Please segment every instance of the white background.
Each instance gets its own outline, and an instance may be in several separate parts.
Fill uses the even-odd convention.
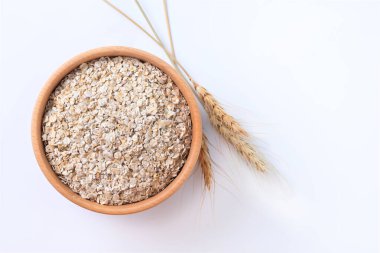
[[[279,1],[274,0],[168,1],[178,57],[196,79],[216,95],[226,106],[227,110],[236,115],[257,138],[258,145],[278,170],[278,174],[262,178],[249,172],[206,123],[206,127],[215,148],[212,152],[220,167],[216,168],[216,186],[212,194],[204,193],[199,169],[174,196],[153,209],[129,216],[109,216],[90,212],[73,204],[58,194],[44,178],[37,165],[31,148],[30,127],[32,108],[41,87],[52,72],[70,57],[92,48],[109,45],[122,45],[140,48],[164,58],[163,52],[143,34],[99,0],[56,1],[40,0],[27,1],[3,0],[1,18],[1,97],[0,252],[7,252],[293,252],[364,252],[378,252],[379,220],[379,155],[380,1]],[[143,4],[162,37],[167,37],[161,2],[143,0]],[[115,1],[115,3],[141,22],[142,19],[132,1]]]

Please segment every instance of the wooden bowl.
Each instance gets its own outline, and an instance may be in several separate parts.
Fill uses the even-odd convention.
[[[143,51],[137,49],[125,47],[104,47],[91,50],[80,54],[70,60],[61,66],[48,80],[42,89],[35,105],[32,120],[32,143],[36,159],[42,171],[48,180],[55,188],[59,192],[65,197],[76,204],[84,208],[97,212],[107,214],[128,214],[142,211],[157,205],[169,197],[181,187],[188,178],[196,164],[200,152],[202,137],[202,124],[199,109],[194,96],[191,90],[180,76],[172,67],[162,60],[155,56]],[[157,67],[167,74],[179,88],[186,100],[190,109],[192,124],[192,142],[188,157],[182,169],[175,179],[163,190],[157,194],[145,200],[138,202],[119,206],[103,205],[97,203],[83,198],[79,195],[71,190],[68,186],[62,183],[53,170],[46,157],[42,140],[42,120],[44,113],[46,104],[50,95],[55,88],[66,75],[81,64],[104,56],[126,56],[136,58],[149,63]]]

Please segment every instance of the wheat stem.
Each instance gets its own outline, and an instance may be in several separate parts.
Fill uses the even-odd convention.
[[[162,48],[174,67],[183,80],[185,81],[188,86],[192,88],[194,93],[196,94],[195,88],[194,87],[191,82],[189,83],[181,71],[179,70],[176,59],[174,58],[166,48],[163,43],[156,31],[149,18],[146,14],[146,13],[140,4],[138,0],[134,0],[137,5],[144,18],[148,24],[154,35],[159,43],[160,47]]]
[[[147,31],[139,24],[133,19],[128,15],[116,6],[109,1],[107,0],[102,0],[108,5],[119,13],[126,18],[136,26],[149,37],[158,44],[160,44],[159,41],[158,41]]]
[[[135,2],[143,16],[146,22],[147,22],[155,37],[160,44],[161,45],[164,47],[164,45],[162,41],[158,35],[151,22],[146,13],[142,7],[138,0],[135,0]],[[170,58],[172,58],[171,56]]]
[[[167,0],[163,0],[164,9],[165,15],[166,24],[168,31],[169,38],[171,50],[171,54],[173,58],[177,61],[176,58],[175,52],[173,39],[171,29],[170,20],[168,12],[168,9]]]
[[[108,5],[119,13],[126,18],[139,29],[144,33],[151,39],[161,48],[163,49],[165,53],[168,57],[171,62],[173,63],[173,61],[177,64],[180,69],[184,72],[186,76],[190,81],[190,82],[193,86],[193,80],[194,80],[190,75],[189,73],[184,67],[175,57],[173,54],[169,53],[163,44],[161,40],[161,42],[154,37],[155,36],[151,34],[145,29],[137,22],[127,14],[120,9],[109,1],[107,0],[102,0]],[[141,10],[145,13],[143,9],[141,7]],[[155,29],[152,25],[151,28]]]

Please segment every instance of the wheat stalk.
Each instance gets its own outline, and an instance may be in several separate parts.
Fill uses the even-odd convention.
[[[168,32],[170,44],[172,57],[177,61],[175,53],[174,44],[172,36],[170,21],[168,9],[167,0],[163,0],[164,9],[165,15],[166,25]]]
[[[199,162],[202,170],[204,181],[204,182],[206,189],[210,191],[211,189],[213,178],[212,168],[211,164],[211,160],[208,147],[208,140],[207,138],[204,134],[203,136],[200,153],[199,158]]]
[[[193,81],[192,77],[189,74],[189,73],[179,61],[175,58],[174,51],[171,53],[168,51],[160,39],[144,10],[138,1],[136,0],[135,1],[140,10],[151,29],[154,33],[154,35],[151,34],[145,29],[137,22],[127,14],[120,9],[109,1],[110,0],[101,0],[104,2],[127,19],[145,34],[162,49],[169,59],[174,67],[181,76],[190,87],[193,88],[193,92],[194,92]],[[180,68],[185,74],[187,78],[187,80],[182,73],[178,68]],[[165,22],[169,22],[169,18],[167,18]],[[172,38],[169,42],[173,43]],[[153,37],[157,35],[157,38]],[[169,30],[169,31],[171,35],[171,31]],[[164,8],[167,8],[167,4],[166,7]],[[173,45],[172,48],[174,49]]]

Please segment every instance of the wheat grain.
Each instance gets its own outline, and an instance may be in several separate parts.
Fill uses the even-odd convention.
[[[199,162],[202,170],[204,181],[205,187],[209,190],[211,189],[213,177],[212,169],[211,160],[208,148],[208,140],[206,136],[204,134],[203,136],[202,143],[199,158]]]
[[[204,105],[206,112],[210,115],[215,115],[214,121],[219,121],[221,125],[222,124],[229,128],[231,132],[232,133],[245,136],[245,137],[249,137],[249,135],[247,131],[239,124],[235,118],[228,114],[212,94],[211,94],[203,87],[198,84],[195,83],[194,85],[197,92],[200,98]]]
[[[249,143],[247,139],[232,134],[230,130],[226,127],[222,125],[218,127],[218,130],[223,137],[231,144],[244,159],[248,164],[254,167],[258,171],[263,172],[267,171],[267,168],[265,163],[262,158],[261,159],[256,149],[253,145]]]
[[[267,170],[265,163],[259,156],[254,146],[248,142],[249,136],[248,132],[240,126],[240,125],[232,116],[227,113],[213,95],[209,93],[206,89],[198,84],[195,84],[195,88],[200,99],[203,103],[205,109],[209,117],[210,121],[213,126],[237,151],[244,159],[247,163],[257,169],[258,171],[263,172]]]

